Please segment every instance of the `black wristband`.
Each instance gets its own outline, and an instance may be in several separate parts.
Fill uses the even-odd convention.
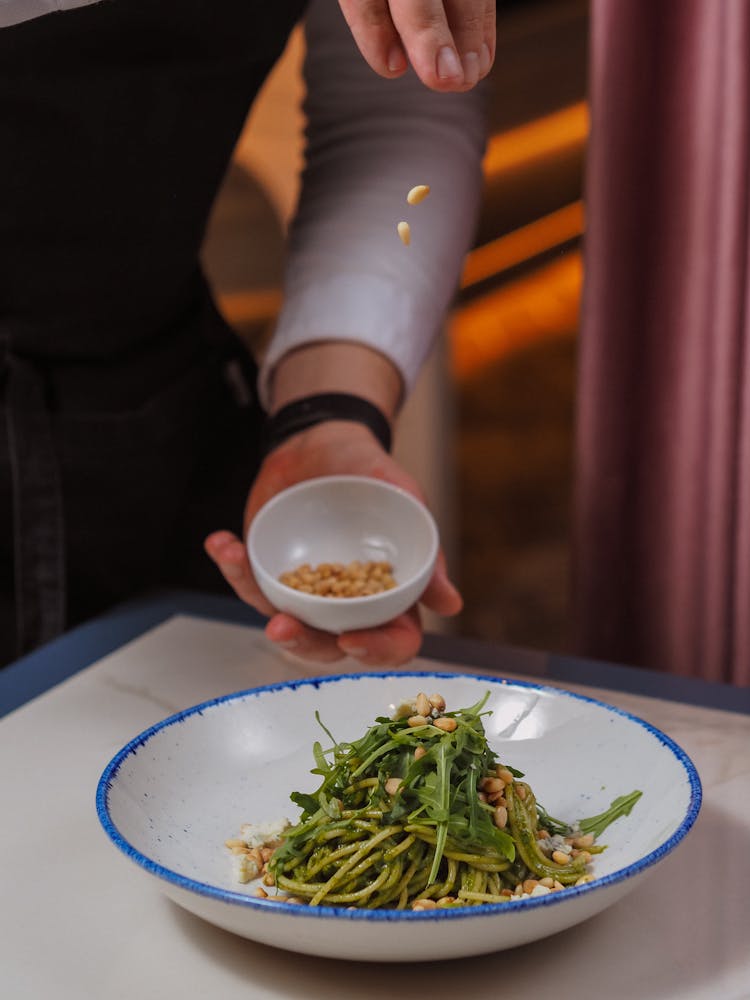
[[[391,430],[388,420],[378,407],[359,396],[336,392],[318,394],[295,400],[281,408],[278,412],[266,419],[262,437],[262,453],[264,457],[288,438],[319,423],[330,420],[354,421],[364,424],[374,435],[386,451],[391,451]]]

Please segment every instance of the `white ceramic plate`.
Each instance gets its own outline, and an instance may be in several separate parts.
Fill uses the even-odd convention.
[[[414,961],[466,956],[499,950],[542,938],[596,915],[637,885],[639,879],[685,837],[700,809],[701,787],[694,765],[679,746],[647,723],[607,705],[552,688],[489,677],[401,672],[335,676],[258,688],[208,702],[172,716],[135,738],[116,755],[102,774],[96,795],[99,819],[113,843],[178,904],[222,928],[274,946],[315,955],[361,960]],[[503,760],[522,770],[547,812],[568,821],[601,812],[618,796],[641,788],[643,795],[629,816],[620,819],[602,836],[608,850],[594,859],[596,881],[542,897],[494,905],[427,911],[372,911],[327,907],[313,908],[256,899],[252,887],[234,883],[225,839],[236,836],[241,824],[287,816],[294,821],[299,813],[288,797],[292,790],[312,791],[320,780],[311,774],[313,742],[321,738],[315,710],[338,740],[359,738],[377,717],[421,691],[439,691],[452,709],[470,706],[490,691],[485,725],[489,741]]]

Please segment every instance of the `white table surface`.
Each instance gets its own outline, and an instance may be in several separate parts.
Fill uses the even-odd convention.
[[[206,699],[252,686],[322,672],[282,658],[256,629],[178,615],[0,720],[0,996],[5,1000],[152,998],[278,998],[344,1000],[392,998],[523,997],[585,1000],[589,998],[747,1000],[750,992],[750,716],[567,684],[568,689],[593,695],[643,717],[679,742],[696,763],[704,785],[703,809],[687,840],[653,870],[650,879],[601,916],[552,938],[508,952],[453,962],[391,966],[317,959],[265,947],[214,928],[163,898],[106,839],[93,807],[96,784],[105,764],[130,737],[169,714]],[[446,664],[420,660],[416,666],[445,670]]]

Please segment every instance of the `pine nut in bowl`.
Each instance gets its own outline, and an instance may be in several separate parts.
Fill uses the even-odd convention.
[[[428,509],[403,489],[378,479],[359,476],[327,476],[302,482],[274,496],[255,516],[247,540],[249,558],[258,585],[272,606],[318,629],[333,633],[376,627],[392,620],[418,601],[432,576],[439,547],[438,530]]]

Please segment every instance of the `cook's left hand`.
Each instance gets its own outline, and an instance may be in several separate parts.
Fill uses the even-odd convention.
[[[339,0],[340,6],[362,55],[373,70],[385,78],[394,78],[403,74],[410,62],[421,81],[429,88],[440,91],[468,91],[487,75],[494,61],[496,37],[496,0]]]
[[[335,635],[313,629],[286,614],[276,612],[262,594],[252,573],[245,546],[232,532],[218,531],[206,538],[205,548],[237,595],[262,613],[271,616],[266,628],[266,635],[280,646],[307,660],[331,663],[348,655],[369,666],[395,666],[406,662],[417,654],[423,638],[417,606],[382,627]],[[319,476],[345,473],[372,476],[398,485],[424,501],[417,484],[383,449],[367,428],[354,422],[332,421],[317,425],[290,438],[272,452],[263,463],[248,498],[245,514],[245,535],[259,508],[280,491],[302,481]],[[449,580],[442,551],[432,578],[421,600],[423,604],[441,615],[455,615],[462,607],[461,596]]]

